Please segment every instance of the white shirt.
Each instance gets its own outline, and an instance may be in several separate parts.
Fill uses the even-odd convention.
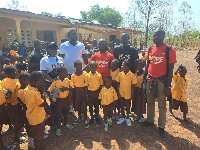
[[[64,58],[62,58],[58,56],[57,55],[58,61],[57,63],[56,58],[57,57],[53,57],[48,56],[44,57],[40,60],[40,70],[47,70],[47,73],[51,72],[53,69],[59,66],[64,66],[63,59]]]
[[[85,48],[83,44],[79,42],[74,46],[69,43],[69,41],[66,42],[62,44],[61,43],[60,50],[60,54],[64,54],[65,55],[64,58],[64,64],[67,69],[69,74],[73,74],[75,72],[74,63],[76,60],[80,60],[83,64],[83,61],[82,54],[85,54]]]

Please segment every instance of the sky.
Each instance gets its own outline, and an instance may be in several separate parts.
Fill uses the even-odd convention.
[[[121,13],[125,13],[127,11],[129,4],[128,0],[57,0],[53,1],[49,0],[33,0],[35,1],[29,0],[19,0],[19,3],[26,6],[28,11],[40,14],[44,11],[52,14],[56,14],[61,12],[63,16],[66,16],[78,19],[81,18],[80,13],[80,11],[89,11],[93,5],[99,3],[100,7],[105,7],[109,5],[109,7],[114,8]],[[200,0],[186,0],[191,6],[193,13],[192,17],[194,18],[194,24],[195,24],[194,28],[200,30],[200,16],[199,18],[200,12]],[[1,0],[0,7],[5,7],[6,3],[10,3],[12,1],[10,0]],[[180,6],[180,5],[183,0],[178,0],[178,6]],[[175,17],[177,18],[181,17],[176,14]]]

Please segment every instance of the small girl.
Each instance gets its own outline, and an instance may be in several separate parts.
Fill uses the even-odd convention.
[[[173,100],[173,108],[174,110],[178,110],[178,109],[180,105],[181,112],[183,112],[183,118],[186,122],[187,120],[186,116],[188,112],[187,98],[186,91],[188,84],[188,79],[186,75],[187,71],[186,67],[181,64],[176,71],[173,76],[174,86],[171,91]]]
[[[144,65],[143,60],[138,60],[137,65],[137,73],[135,74],[137,78],[137,84],[135,85],[134,100],[132,102],[132,111],[137,115],[134,119],[135,121],[139,121],[140,123],[144,121],[143,113],[144,115],[146,112],[146,105],[144,99],[143,101],[142,92],[143,91],[142,84],[142,80],[144,72],[143,67],[144,69]]]

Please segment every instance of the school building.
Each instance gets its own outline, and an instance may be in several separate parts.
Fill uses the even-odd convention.
[[[95,39],[99,40],[100,38],[104,38],[108,41],[115,41],[120,38],[122,33],[125,32],[129,34],[131,43],[133,40],[133,35],[136,34],[140,36],[142,41],[142,32],[138,31],[121,28],[112,27],[111,25],[102,25],[96,21],[88,22],[83,21],[79,19],[75,19],[62,16],[54,17],[50,14],[46,13],[38,14],[26,11],[10,10],[11,9],[0,8],[0,34],[1,40],[5,45],[9,45],[15,40],[20,43],[24,43],[27,46],[32,46],[35,39],[38,39],[42,41],[57,42],[59,46],[62,43],[59,41],[63,38],[67,38],[67,33],[72,29],[76,29],[78,33],[78,40],[82,42],[85,39],[90,38],[91,40]]]

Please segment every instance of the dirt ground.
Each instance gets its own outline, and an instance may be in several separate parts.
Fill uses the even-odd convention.
[[[187,75],[189,79],[189,84],[187,92],[188,96],[189,114],[188,112],[189,123],[182,121],[182,114],[180,110],[174,111],[174,115],[178,118],[173,117],[167,110],[167,119],[166,130],[168,134],[167,138],[163,139],[159,137],[157,129],[158,119],[158,111],[156,105],[155,124],[157,126],[143,128],[139,126],[139,122],[133,121],[132,127],[127,127],[125,123],[121,125],[117,125],[115,121],[113,122],[113,126],[109,128],[108,132],[105,132],[103,123],[99,127],[95,124],[88,129],[84,129],[83,122],[73,127],[75,128],[70,130],[62,128],[62,134],[59,138],[55,135],[55,131],[50,131],[48,139],[44,140],[42,143],[42,150],[69,150],[76,149],[80,150],[89,149],[93,149],[97,150],[108,149],[115,150],[120,149],[124,150],[128,149],[135,150],[135,149],[140,150],[146,149],[153,150],[167,149],[174,150],[183,150],[181,149],[190,150],[190,149],[195,150],[200,149],[200,104],[199,106],[200,100],[200,83],[200,75],[197,71],[196,67],[197,65],[194,59],[197,51],[177,51],[177,58],[178,62],[175,66],[175,70],[180,63],[186,66],[188,71]],[[5,144],[9,144],[13,138],[14,134],[12,133],[3,137]],[[27,142],[19,145],[16,150],[22,149],[27,150]],[[69,122],[73,121],[77,115],[77,113],[69,115]],[[100,112],[101,117],[103,117],[102,108]],[[4,130],[6,130],[7,126],[4,126]],[[168,108],[168,101],[167,106]]]

